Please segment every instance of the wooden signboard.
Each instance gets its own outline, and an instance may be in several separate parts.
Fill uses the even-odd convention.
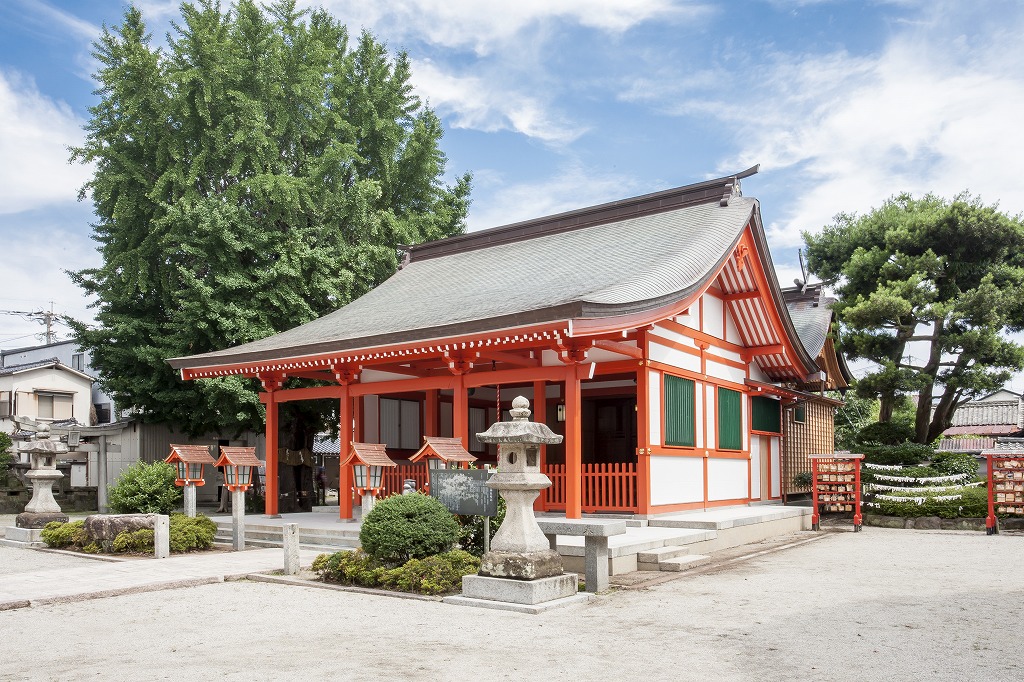
[[[813,454],[808,456],[812,463],[812,502],[813,506],[812,529],[819,530],[819,510],[834,512],[853,512],[854,531],[860,531],[862,524],[860,466],[863,454],[837,453],[828,454]]]
[[[1018,516],[1024,516],[1024,450],[1002,450],[985,450],[982,454],[988,456],[988,515],[986,521],[986,534],[995,534],[997,530],[996,513]]]

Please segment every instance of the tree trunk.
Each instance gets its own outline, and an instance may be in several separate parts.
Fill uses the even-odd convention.
[[[960,392],[947,389],[936,406],[928,431],[928,442],[932,442],[942,434],[951,424],[953,414],[957,405],[957,402]]]
[[[919,392],[917,408],[915,418],[915,442],[925,444],[930,443],[933,438],[929,437],[932,420],[932,401],[935,381],[941,361],[942,351],[942,345],[939,340],[944,329],[944,320],[938,319],[934,324],[931,342],[929,348],[929,357],[927,362],[920,372],[921,378],[927,378],[928,382]],[[948,389],[944,395],[949,393]]]
[[[879,422],[887,422],[891,421],[894,409],[895,401],[895,396],[891,395],[884,395],[879,398],[880,401]]]

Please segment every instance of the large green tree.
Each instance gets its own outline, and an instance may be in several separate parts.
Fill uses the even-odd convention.
[[[191,433],[259,428],[263,415],[251,381],[229,378],[183,383],[164,360],[245,343],[305,323],[350,301],[390,276],[399,264],[397,247],[463,232],[469,192],[469,175],[444,183],[446,158],[438,147],[443,131],[437,116],[412,93],[407,55],[393,56],[367,32],[351,43],[346,28],[324,11],[301,12],[288,0],[262,8],[247,0],[228,6],[210,0],[184,4],[164,47],[154,46],[139,9],[128,8],[120,25],[105,29],[95,45],[99,87],[83,145],[71,151],[75,161],[93,165],[94,174],[81,193],[93,201],[98,218],[93,231],[103,257],[102,265],[71,274],[96,301],[96,325],[74,324],[77,342],[92,352],[92,361],[119,406],[133,409],[147,420],[180,424]]]
[[[873,360],[879,367],[857,382],[859,396],[880,398],[880,421],[890,421],[898,396],[916,394],[915,442],[930,443],[949,425],[957,406],[972,396],[998,387],[1024,365],[1024,348],[1004,336],[1007,331],[1019,331],[1024,323],[1024,227],[1019,217],[1011,217],[965,193],[949,201],[930,194],[918,199],[903,193],[863,216],[841,214],[818,235],[804,233],[810,269],[824,279],[835,279],[840,301],[835,308],[843,328],[842,347],[850,357]]]

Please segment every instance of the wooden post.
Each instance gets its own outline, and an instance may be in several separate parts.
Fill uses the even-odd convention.
[[[353,415],[354,427],[353,440],[360,442],[364,442],[365,425],[364,410],[364,404],[365,396],[355,396],[353,399]],[[339,456],[342,454],[339,451]]]
[[[346,384],[342,389],[340,401],[339,446],[339,484],[338,488],[339,502],[339,517],[343,520],[349,520],[353,518],[352,492],[352,467],[348,464],[342,464],[353,440],[352,417],[352,400],[349,394],[349,388]],[[362,397],[358,397],[357,401],[362,402]]]
[[[464,448],[469,449],[468,401],[468,394],[466,389],[463,375],[457,375],[457,384],[454,388],[453,395],[453,437],[460,438]]]
[[[539,423],[546,424],[546,381],[535,381],[533,384],[533,411],[532,420]],[[535,502],[535,510],[540,511],[547,511],[547,489],[540,494]],[[541,445],[539,449],[539,461],[542,474],[546,467],[546,445]]]
[[[565,409],[566,413],[564,445],[566,469],[565,493],[566,497],[566,519],[580,519],[582,514],[582,463],[581,440],[581,383],[577,374],[577,365],[568,364],[565,373]]]
[[[429,389],[425,391],[424,413],[423,436],[435,436],[439,435],[439,390],[435,389]]]
[[[636,372],[637,398],[637,497],[636,502],[638,514],[645,515],[650,514],[650,485],[651,481],[650,470],[650,421],[649,384],[648,369],[644,360],[640,360]],[[642,349],[645,345],[646,334],[641,332],[638,342]]]
[[[273,391],[267,391],[266,396],[266,468],[265,497],[265,514],[275,518],[278,514],[278,411],[279,407]]]

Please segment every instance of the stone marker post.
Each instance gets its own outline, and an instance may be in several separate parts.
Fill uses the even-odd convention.
[[[186,482],[183,487],[184,501],[184,512],[187,517],[195,518],[197,514],[197,491],[195,483],[191,482]]]
[[[245,549],[245,524],[244,520],[245,512],[245,490],[240,488],[231,492],[232,498],[232,518],[233,540],[233,549],[237,551]]]
[[[163,559],[168,558],[170,554],[169,539],[169,515],[156,515],[154,522],[154,555],[156,559]]]
[[[295,522],[283,525],[284,570],[286,575],[296,575],[299,571],[300,565],[299,526]]]

